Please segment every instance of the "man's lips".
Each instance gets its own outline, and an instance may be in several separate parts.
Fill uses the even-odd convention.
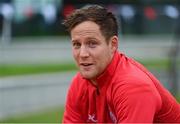
[[[95,64],[88,62],[82,62],[81,61],[80,66],[87,69],[93,65]]]
[[[80,63],[81,66],[87,67],[93,65],[93,63]]]
[[[94,63],[80,63],[79,66],[81,71],[88,71],[92,70]]]

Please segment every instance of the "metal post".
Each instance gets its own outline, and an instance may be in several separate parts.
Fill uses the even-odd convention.
[[[11,20],[4,18],[3,21],[2,34],[2,45],[7,45],[11,43]]]
[[[179,80],[178,75],[179,75],[178,62],[178,60],[179,62],[178,57],[180,46],[180,21],[179,23],[180,19],[179,17],[179,20],[177,19],[176,27],[175,32],[175,42],[171,49],[170,54],[170,59],[169,63],[170,61],[169,65],[170,69],[169,67],[170,71],[169,70],[170,74],[170,78],[171,88],[171,92],[175,95],[177,95],[179,91],[178,92],[179,88],[178,84]]]
[[[6,45],[10,43],[11,41],[11,25],[13,14],[13,8],[11,4],[5,3],[1,5],[3,6],[2,7],[1,9],[3,17],[3,21],[2,34],[2,40],[1,38],[2,42],[2,45]]]

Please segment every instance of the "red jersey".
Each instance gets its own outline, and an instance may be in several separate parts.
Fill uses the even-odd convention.
[[[97,78],[97,82],[98,86],[94,86],[89,80],[85,79],[78,73],[74,78],[68,92],[63,121],[64,122],[76,123],[76,122],[80,123],[87,122],[108,123],[143,122],[141,123],[150,122],[180,122],[180,106],[173,97],[161,84],[152,74],[141,65],[132,59],[127,57],[120,53],[116,52],[111,62],[102,74]]]

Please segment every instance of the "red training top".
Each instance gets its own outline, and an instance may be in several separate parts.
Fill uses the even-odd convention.
[[[74,123],[76,122],[81,123],[85,122],[110,123],[141,122],[142,123],[149,122],[147,123],[156,122],[180,122],[180,106],[173,97],[160,83],[154,76],[141,65],[132,59],[131,59],[120,53],[116,52],[111,62],[103,73],[97,78],[97,82],[98,86],[94,86],[89,80],[85,79],[78,73],[74,78],[68,92],[67,98],[63,120],[63,122],[67,122]]]

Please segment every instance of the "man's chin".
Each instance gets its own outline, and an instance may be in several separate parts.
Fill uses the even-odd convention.
[[[94,78],[94,76],[90,74],[80,72],[80,73],[83,78],[88,79],[90,80]]]

